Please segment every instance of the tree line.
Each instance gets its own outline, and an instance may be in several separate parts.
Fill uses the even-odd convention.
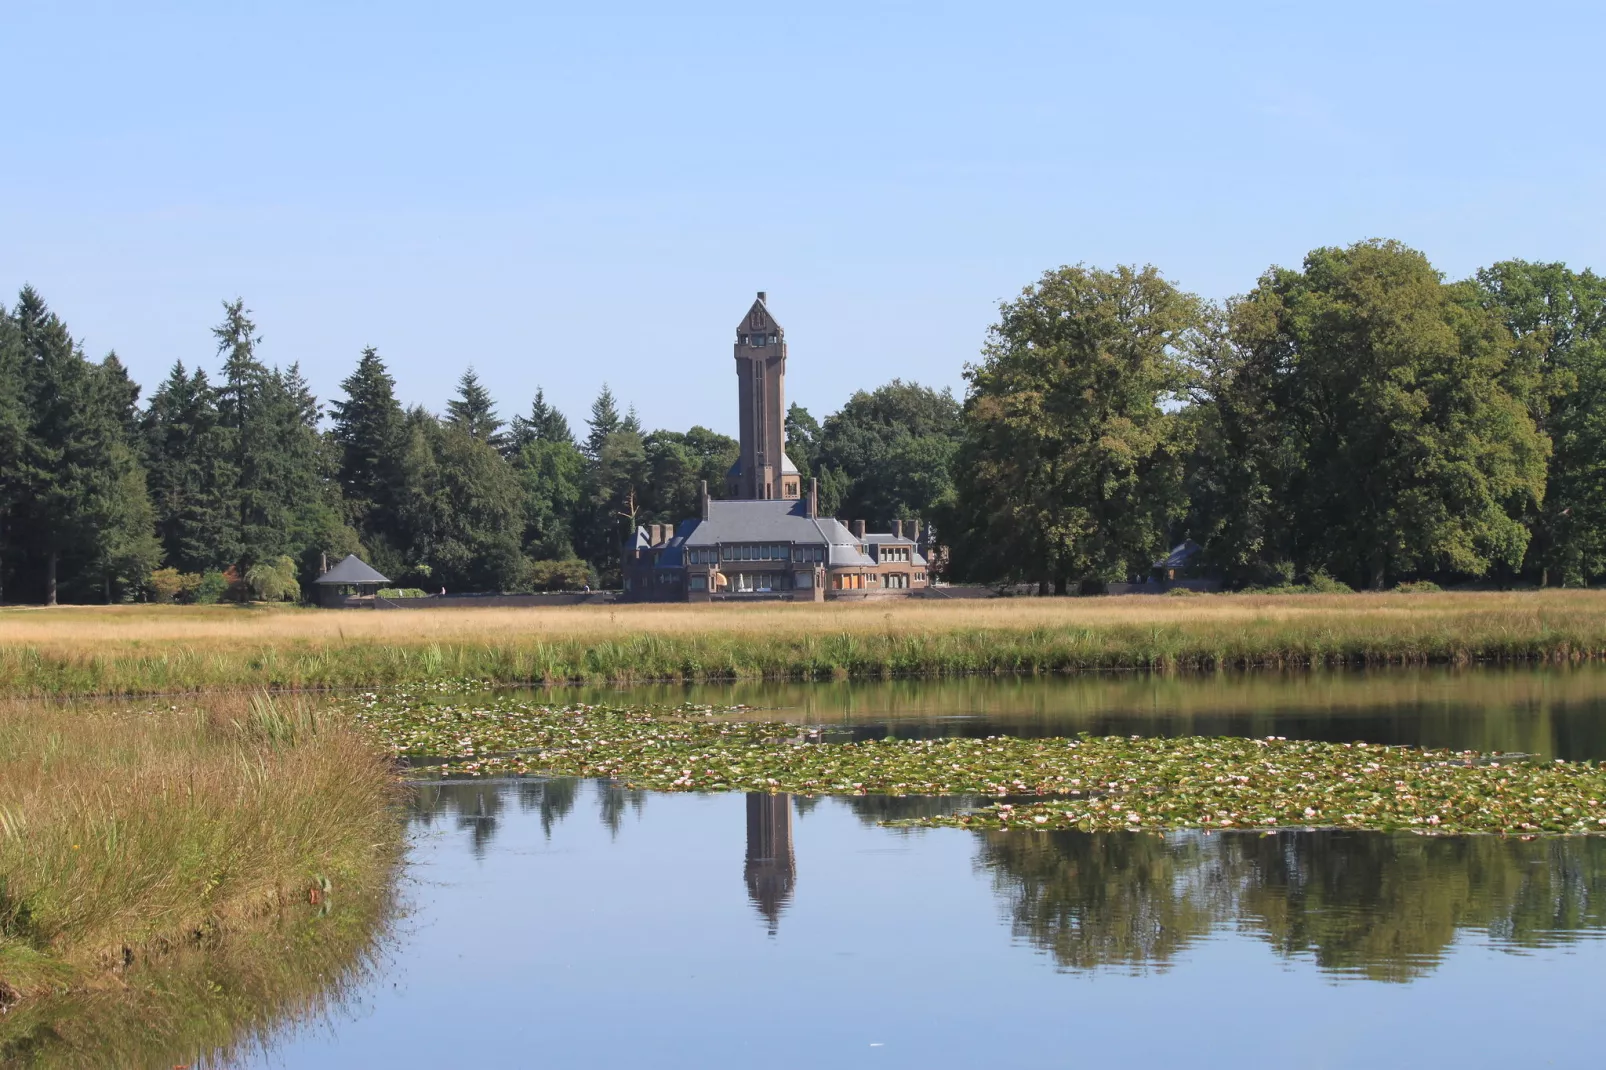
[[[1041,591],[1099,590],[1107,582],[1144,577],[1167,548],[1189,538],[1204,547],[1192,567],[1236,587],[1321,583],[1377,588],[1411,580],[1587,585],[1606,572],[1606,283],[1589,271],[1513,259],[1450,281],[1416,249],[1379,240],[1311,251],[1299,268],[1270,267],[1244,295],[1215,304],[1184,291],[1152,267],[1059,267],[1002,305],[978,361],[965,367],[966,397],[899,380],[854,395],[822,421],[794,404],[787,415],[787,452],[806,478],[819,478],[822,511],[845,519],[930,521],[935,569],[958,581],[1036,583]],[[471,367],[439,412],[402,405],[380,353],[364,349],[335,399],[321,404],[294,364],[272,366],[244,302],[228,301],[214,335],[216,370],[177,364],[145,401],[114,353],[93,362],[35,290],[24,288],[11,309],[0,306],[0,601],[291,598],[317,575],[322,560],[357,552],[401,586],[520,591],[617,583],[622,538],[636,526],[695,517],[701,481],[719,496],[738,444],[708,428],[646,431],[605,385],[579,430],[538,391],[524,413],[505,420]]]
[[[1598,276],[1557,263],[1500,262],[1464,280],[1447,280],[1422,253],[1393,241],[1376,240],[1309,252],[1299,268],[1270,267],[1243,296],[1215,305],[1184,292],[1151,267],[1104,270],[1078,266],[1051,271],[1002,309],[979,362],[967,368],[962,439],[952,469],[957,487],[942,519],[954,575],[981,580],[1018,579],[1062,592],[1145,575],[1168,546],[1189,537],[1204,547],[1197,566],[1237,586],[1333,581],[1376,590],[1402,581],[1589,584],[1606,572],[1606,287]]]
[[[226,302],[214,336],[215,369],[177,363],[146,400],[114,353],[93,362],[35,290],[25,287],[10,310],[0,304],[0,602],[293,599],[317,576],[324,562],[356,552],[400,586],[459,591],[532,591],[617,583],[623,537],[641,523],[675,523],[698,514],[702,481],[718,497],[739,449],[735,440],[705,428],[644,431],[636,412],[603,386],[579,432],[539,389],[524,414],[506,420],[471,367],[439,413],[402,404],[381,354],[366,348],[327,405],[315,398],[296,364],[270,365],[260,333],[242,299]],[[823,508],[868,516],[915,516],[952,497],[946,462],[957,447],[960,405],[949,393],[896,382],[858,395],[822,422],[794,404],[788,419],[789,450],[800,468],[821,479]]]

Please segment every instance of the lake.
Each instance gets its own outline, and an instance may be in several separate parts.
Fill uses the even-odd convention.
[[[515,1065],[580,1061],[660,1067],[964,1067],[1006,1065],[1366,1066],[1598,1066],[1606,1033],[1597,1008],[1606,962],[1606,838],[1507,839],[1348,832],[1102,834],[888,828],[878,822],[966,805],[969,799],[648,793],[604,782],[535,778],[421,783],[411,802],[412,845],[390,918],[352,968],[329,970],[323,998],[253,1027],[225,1065],[291,1067]],[[657,689],[561,696],[613,701],[748,703],[755,716],[821,724],[839,734],[1226,734],[1500,749],[1549,757],[1606,759],[1606,671],[1588,668],[1053,680],[987,680]],[[138,1053],[149,1066],[183,1064],[191,1054],[170,1040]]]

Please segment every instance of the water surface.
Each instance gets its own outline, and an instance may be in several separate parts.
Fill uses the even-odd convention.
[[[283,1066],[520,1064],[582,1060],[674,1067],[753,1065],[780,1067],[1157,1064],[1236,1067],[1270,1058],[1296,1066],[1597,1066],[1606,1031],[1596,1011],[1606,960],[1606,840],[1511,840],[1326,833],[1144,835],[888,829],[875,822],[947,804],[925,799],[799,799],[770,795],[658,795],[597,782],[537,780],[442,783],[419,789],[408,915],[383,970],[354,989],[325,1027],[284,1037],[259,1064]]]

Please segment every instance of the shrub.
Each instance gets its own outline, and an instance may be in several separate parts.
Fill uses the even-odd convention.
[[[532,584],[537,590],[550,591],[577,590],[590,582],[591,572],[587,562],[577,559],[537,561],[533,563],[530,570]]]
[[[1308,590],[1315,593],[1353,593],[1353,588],[1346,584],[1329,576],[1324,570],[1317,570],[1308,577],[1305,585]]]
[[[182,574],[173,568],[165,568],[152,571],[147,582],[152,601],[161,604],[173,604],[183,587]]]
[[[296,573],[296,565],[291,557],[282,556],[272,563],[265,562],[254,565],[245,573],[245,584],[256,599],[270,602],[299,599],[300,591]]]
[[[190,600],[196,604],[216,604],[229,592],[230,580],[223,571],[211,570],[200,576],[198,583],[190,593]]]
[[[1433,581],[1423,580],[1418,581],[1404,582],[1397,584],[1394,589],[1395,593],[1408,594],[1438,593],[1443,589]]]
[[[389,599],[412,598],[420,598],[429,596],[424,590],[417,588],[382,588],[377,591],[378,597]]]

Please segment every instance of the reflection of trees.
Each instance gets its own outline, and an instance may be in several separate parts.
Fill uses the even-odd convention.
[[[1178,951],[1209,931],[1216,920],[1220,881],[1203,863],[1196,845],[1150,836],[1115,834],[983,832],[980,864],[992,870],[996,890],[1008,901],[1015,935],[1054,955],[1058,963],[1073,970],[1120,964],[1136,969],[1148,965],[1165,966]]]
[[[1228,923],[1262,936],[1282,955],[1310,954],[1322,969],[1355,973],[1379,980],[1407,980],[1434,967],[1460,931],[1479,930],[1507,946],[1538,946],[1606,925],[1606,844],[1596,839],[1511,840],[1307,831],[1268,835],[1187,833],[1166,837],[1120,834],[981,832],[979,865],[992,871],[997,890],[1007,899],[1016,934],[1050,953],[1066,968],[1166,966],[1190,942]]]
[[[549,839],[554,827],[573,811],[582,781],[576,778],[531,778],[514,781],[451,780],[420,783],[415,789],[410,804],[410,818],[416,826],[431,827],[439,820],[454,819],[458,829],[470,832],[472,849],[476,857],[483,857],[485,849],[498,830],[501,815],[510,797],[516,800],[521,812],[539,812],[544,833]],[[627,812],[641,813],[647,792],[624,788],[609,781],[593,781],[593,788],[603,824],[616,836]]]
[[[837,801],[854,813],[863,824],[874,825],[888,821],[911,820],[928,817],[949,815],[960,809],[972,808],[983,804],[977,796],[908,796],[864,795],[837,797]],[[895,827],[887,831],[910,833],[914,829]]]

